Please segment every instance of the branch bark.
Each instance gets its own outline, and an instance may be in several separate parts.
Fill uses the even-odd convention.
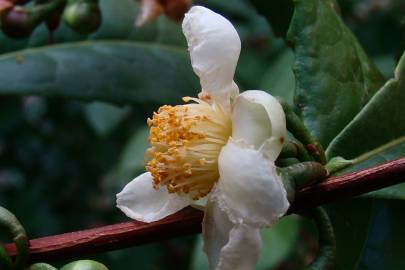
[[[151,223],[144,223],[136,221],[127,222],[86,230],[44,237],[30,240],[30,262],[51,261],[81,257],[86,255],[159,241],[185,235],[199,233],[201,229],[201,223],[203,216],[203,212],[192,208],[187,208],[162,220]],[[327,178],[322,182],[302,190],[297,193],[296,199],[289,212],[299,212],[306,209],[341,200],[352,198],[356,196],[405,181],[405,158],[385,163],[362,171],[340,176]],[[15,244],[5,244],[6,251],[12,256],[16,255]]]

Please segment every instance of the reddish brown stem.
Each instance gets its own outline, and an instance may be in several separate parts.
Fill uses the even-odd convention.
[[[64,259],[71,259],[95,253],[149,243],[184,235],[197,233],[201,231],[202,212],[191,208],[187,208],[162,220],[148,224],[136,221],[128,222],[86,230],[34,239],[30,241],[30,262],[47,261],[52,261]],[[291,207],[290,212],[297,212],[309,207],[313,207],[339,200],[348,199],[362,194],[405,181],[405,157],[372,168],[341,176],[327,178],[323,182],[304,189],[298,192],[295,203]],[[16,253],[14,244],[6,244],[6,250],[13,257]]]

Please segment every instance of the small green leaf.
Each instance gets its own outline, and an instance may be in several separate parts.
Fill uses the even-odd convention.
[[[382,83],[382,76],[369,60],[355,37],[345,25],[335,10],[336,4],[334,0],[296,0],[294,13],[288,33],[288,39],[293,43],[296,55],[294,70],[296,78],[296,104],[301,111],[304,122],[313,135],[325,147],[353,118],[376,92]]]
[[[182,97],[188,95],[195,96],[199,88],[198,82],[191,68],[189,57],[186,51],[167,46],[136,42],[98,41],[100,42],[83,42],[32,49],[4,55],[0,57],[0,83],[0,94],[57,96],[90,100],[101,100],[110,102],[139,104],[144,103],[178,103]]]
[[[362,160],[361,161],[338,172],[338,174],[342,174],[357,171],[377,165],[385,162],[404,157],[405,149],[405,142],[398,144],[393,144],[389,147],[386,147],[385,150],[381,151],[372,155],[366,159]],[[396,185],[391,186],[375,191],[362,195],[362,197],[368,197],[382,199],[394,199],[405,200],[405,184],[401,183]]]

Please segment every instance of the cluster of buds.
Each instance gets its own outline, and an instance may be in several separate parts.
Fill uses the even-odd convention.
[[[97,30],[101,23],[101,12],[99,7],[98,0],[34,0],[32,5],[26,6],[24,5],[33,0],[0,0],[0,26],[2,31],[8,36],[14,38],[25,38],[29,36],[40,23],[45,22],[48,28],[51,32],[57,29],[62,18],[69,27],[76,32],[82,34],[89,34]]]

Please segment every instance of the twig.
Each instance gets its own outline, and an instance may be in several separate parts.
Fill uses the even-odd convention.
[[[71,259],[91,254],[159,241],[180,236],[197,233],[201,231],[202,212],[191,208],[187,208],[162,220],[148,224],[135,221],[128,222],[86,230],[34,239],[30,240],[30,262]],[[323,182],[297,192],[296,202],[291,206],[290,213],[332,202],[351,198],[362,194],[405,181],[405,157],[368,169],[346,175],[328,178]],[[16,256],[15,244],[8,244],[4,246],[9,255]]]

